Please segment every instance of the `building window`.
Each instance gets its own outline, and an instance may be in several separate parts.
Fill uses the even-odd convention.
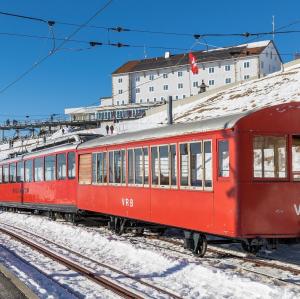
[[[209,67],[209,73],[214,73],[214,67]]]
[[[230,65],[225,65],[225,71],[230,71],[231,68]]]
[[[226,78],[225,81],[226,85],[227,84],[231,83],[231,78]]]
[[[164,85],[163,88],[163,90],[168,90],[168,85]]]
[[[183,95],[183,100],[186,96],[187,95]]]
[[[122,100],[122,105],[124,105],[124,100]]]
[[[138,75],[135,79],[136,82],[139,82],[140,81],[140,77]]]
[[[248,75],[244,75],[244,80],[246,80],[250,78],[250,76]]]
[[[244,63],[244,68],[249,68],[250,67],[250,63],[251,62],[247,61],[245,62]]]
[[[178,73],[178,77],[182,77],[183,75],[182,71],[179,71]]]
[[[198,81],[194,81],[196,82],[193,82],[193,87],[198,87]]]
[[[164,79],[168,78],[168,74],[166,73],[164,73],[163,76]]]
[[[148,97],[147,102],[148,104],[150,101]]]
[[[121,89],[117,92],[120,94],[122,94],[122,89]]]
[[[119,101],[117,101],[117,105],[119,105]]]
[[[136,92],[137,94],[140,93],[140,88],[136,88]]]
[[[287,162],[286,145],[286,137],[264,136],[256,136],[253,140],[253,174],[254,178],[287,178],[287,170],[286,166]]]
[[[153,101],[156,102],[158,100],[155,98],[153,98]]]
[[[264,68],[264,63],[265,62],[261,61],[261,68]]]
[[[154,80],[154,75],[152,73],[149,77],[150,80]]]
[[[176,99],[177,101],[179,97],[178,96],[177,94],[175,98],[176,98]]]
[[[229,177],[229,145],[227,140],[221,140],[219,141],[218,142],[218,176],[221,177]]]
[[[183,87],[183,83],[178,83],[178,89],[182,89]]]
[[[270,53],[270,59],[272,59],[273,55],[272,50]]]
[[[149,89],[150,92],[154,92],[154,87],[152,86],[150,86]]]
[[[118,78],[118,83],[122,83],[122,78]]]
[[[143,101],[143,99],[140,99],[140,103],[144,102]]]
[[[205,65],[202,65],[202,69],[205,70]]]
[[[212,86],[215,84],[214,80],[209,80],[209,85]]]

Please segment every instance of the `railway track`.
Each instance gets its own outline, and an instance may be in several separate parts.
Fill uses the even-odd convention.
[[[300,267],[295,266],[288,264],[279,263],[278,261],[261,259],[253,256],[248,256],[242,253],[237,253],[232,250],[226,249],[221,249],[211,246],[207,248],[207,252],[213,254],[217,254],[221,258],[230,258],[237,259],[245,263],[249,263],[253,265],[252,268],[246,267],[240,264],[239,266],[241,270],[253,273],[287,284],[292,284],[293,286],[300,287],[300,283],[295,283],[287,280],[283,278],[278,277],[256,270],[261,267],[265,267],[282,271],[288,272],[294,275],[300,275]],[[157,244],[150,242],[147,244],[164,249],[172,252],[176,252],[186,256],[192,257],[193,254],[185,250],[181,250],[183,244],[179,241],[173,240],[165,237],[155,236],[143,236],[147,241],[140,241],[146,244],[148,240],[153,240],[162,241],[170,244],[176,247],[170,248],[166,246],[162,246],[162,244],[157,245]],[[200,258],[203,259],[210,259],[210,257]],[[254,270],[253,266],[256,268]],[[176,248],[179,246],[180,248]]]
[[[149,289],[153,290],[155,291],[154,298],[158,295],[162,298],[169,298],[180,299],[180,296],[169,291],[156,286],[151,283],[139,278],[133,276],[118,269],[81,254],[72,250],[71,249],[24,229],[7,224],[1,223],[0,232],[4,233],[26,245],[27,245],[56,261],[81,274],[94,282],[124,298],[133,298],[140,299],[148,297],[153,298],[149,293]],[[127,285],[123,285],[119,282],[116,283],[112,277],[113,275],[104,274],[98,275],[99,267],[106,270],[105,272],[109,271],[118,276],[124,277],[131,281],[131,285],[135,285],[134,289]],[[65,255],[76,257],[83,263],[82,261],[87,261],[97,267],[97,270],[91,270],[89,266],[81,266],[78,262],[65,257]],[[29,239],[28,237],[38,239],[38,243]],[[55,252],[59,250],[64,251],[63,255]],[[51,250],[47,248],[50,245],[56,248]],[[143,288],[138,288],[137,284],[143,286]],[[40,244],[41,239],[44,244]],[[26,237],[24,237],[24,233],[28,236]],[[23,236],[19,234],[22,232]]]

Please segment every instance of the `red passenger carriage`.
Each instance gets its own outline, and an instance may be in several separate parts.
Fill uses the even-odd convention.
[[[31,156],[1,162],[2,180],[0,187],[2,205],[39,209],[44,206],[51,210],[66,213],[92,212],[108,216],[111,227],[120,232],[129,227],[140,226],[144,223],[180,228],[185,231],[186,246],[201,255],[205,253],[207,234],[243,241],[244,248],[254,252],[267,242],[273,243],[280,239],[295,239],[300,237],[300,103],[288,103],[250,112],[209,119],[192,123],[180,124],[136,132],[98,138],[76,145],[77,161],[77,176],[75,180],[69,179],[57,180],[57,175],[47,182],[26,182],[26,172],[24,182],[15,182],[11,173],[7,182],[7,165],[14,163],[21,159],[28,160]],[[47,167],[45,163],[47,155],[54,155],[57,166],[59,152],[55,153],[49,148],[47,153],[39,153],[44,159],[45,168],[42,177],[46,179]],[[71,152],[75,150],[74,146],[61,152]],[[23,189],[22,200],[16,191]],[[14,167],[8,167],[14,173]],[[33,171],[35,176],[35,165]]]

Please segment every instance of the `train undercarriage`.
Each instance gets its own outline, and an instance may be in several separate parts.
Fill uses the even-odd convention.
[[[137,236],[143,236],[146,230],[160,237],[164,235],[165,231],[171,227],[150,223],[142,222],[121,217],[106,215],[88,211],[64,209],[52,209],[29,206],[20,206],[16,204],[10,204],[7,206],[0,204],[0,210],[12,212],[25,212],[33,214],[46,216],[54,222],[58,219],[62,219],[75,225],[82,223],[93,226],[105,226],[116,234],[121,235],[127,233],[133,233]],[[276,249],[279,243],[294,242],[299,243],[300,239],[281,239],[271,238],[267,239],[263,238],[234,239],[211,236],[201,232],[185,230],[181,230],[184,241],[183,245],[185,249],[190,251],[195,255],[202,258],[206,253],[208,245],[229,244],[235,243],[240,244],[243,250],[248,253],[255,255],[263,248],[266,248],[272,250]]]

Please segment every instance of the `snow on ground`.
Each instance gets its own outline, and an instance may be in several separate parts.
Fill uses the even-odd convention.
[[[185,298],[297,298],[297,293],[287,285],[279,286],[274,286],[271,281],[260,278],[256,276],[246,275],[229,266],[220,259],[214,259],[213,264],[209,264],[206,259],[195,259],[192,261],[182,257],[169,255],[164,252],[152,249],[148,245],[134,244],[125,238],[99,232],[95,230],[90,230],[84,227],[78,227],[58,222],[49,221],[47,218],[21,214],[15,214],[4,212],[0,213],[0,222],[10,224],[27,229],[83,254],[116,267],[128,273],[152,282],[154,284],[170,289],[174,292]]]
[[[300,62],[288,68],[283,71],[277,72],[262,78],[248,81],[242,83],[229,89],[211,94],[206,97],[202,94],[191,103],[187,104],[183,104],[173,109],[173,117],[175,123],[179,123],[195,121],[199,120],[238,113],[252,110],[293,101],[300,101],[300,93],[299,89],[300,83]],[[166,110],[134,121],[124,122],[116,125],[117,132],[124,132],[133,131],[161,126],[167,124],[167,113]]]

